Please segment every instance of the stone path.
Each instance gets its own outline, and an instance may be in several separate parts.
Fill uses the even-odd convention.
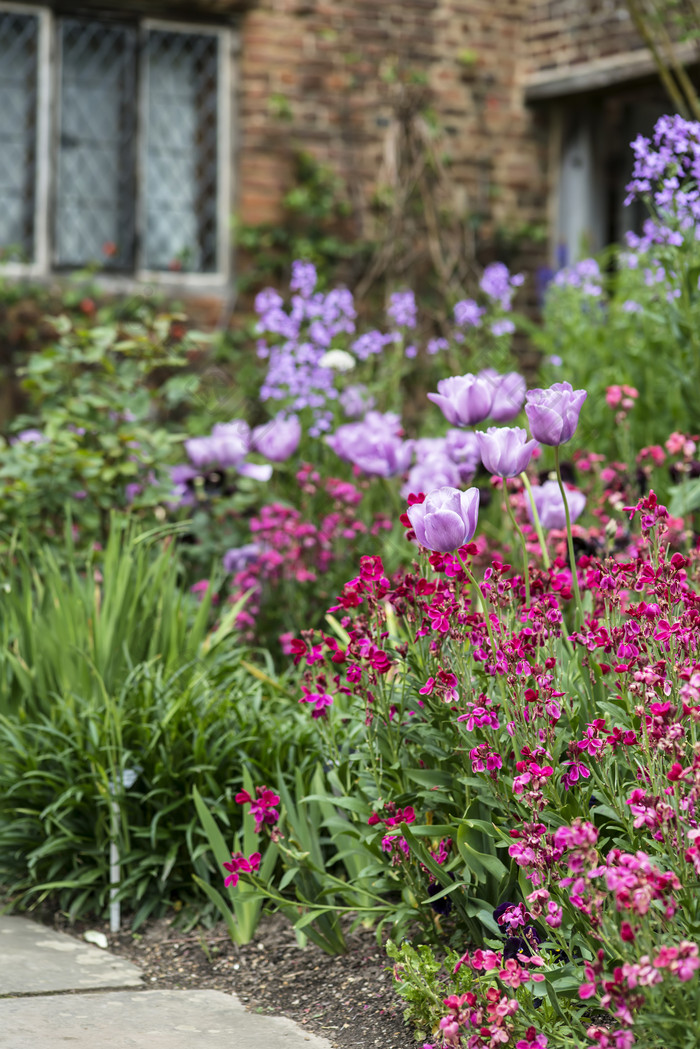
[[[25,918],[0,916],[0,1049],[95,1049],[96,1044],[102,1049],[211,1049],[214,1044],[225,1044],[228,1049],[331,1049],[329,1041],[307,1033],[288,1019],[251,1014],[234,995],[202,990],[162,991],[146,990],[138,968],[106,951],[40,925]]]

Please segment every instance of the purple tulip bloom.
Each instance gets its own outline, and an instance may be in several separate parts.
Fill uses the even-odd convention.
[[[532,489],[535,506],[543,529],[548,530],[556,529],[563,530],[566,526],[566,520],[564,504],[558,482],[551,480],[541,485]],[[571,523],[575,522],[584,510],[586,502],[586,497],[580,490],[567,488],[566,497]],[[530,521],[534,520],[531,503],[528,497],[526,506]]]
[[[387,477],[403,473],[408,469],[413,453],[413,443],[402,439],[399,417],[392,413],[384,414],[370,410],[362,421],[341,425],[334,434],[326,438],[326,442],[339,457],[352,463],[366,474]]]
[[[569,382],[555,383],[547,389],[537,389],[527,392],[525,409],[533,438],[548,446],[558,446],[569,441],[575,432],[578,424],[580,411],[588,393],[584,390],[574,390]]]
[[[401,489],[401,494],[404,499],[410,494],[416,494],[433,490],[435,485],[442,487],[458,487],[461,483],[461,474],[459,466],[445,455],[434,454],[423,458],[411,468],[406,482]]]
[[[509,372],[502,375],[491,369],[486,369],[479,374],[483,376],[489,376],[493,384],[493,402],[489,415],[497,424],[510,421],[517,416],[522,408],[526,395],[526,383],[524,377],[516,372]]]
[[[477,438],[475,433],[456,429],[449,429],[445,438],[446,450],[449,456],[459,466],[462,484],[468,483],[476,473],[481,461],[480,452]]]
[[[493,401],[493,383],[489,376],[468,374],[444,379],[438,382],[438,393],[428,393],[428,398],[440,408],[450,424],[454,426],[471,426],[486,419],[490,413]]]
[[[484,467],[491,473],[504,478],[515,477],[525,470],[537,445],[536,440],[529,440],[525,429],[517,427],[491,427],[485,432],[480,432],[476,434]]]
[[[242,419],[224,424],[216,424],[209,436],[191,438],[185,441],[185,449],[190,460],[196,467],[217,466],[222,469],[238,466],[250,449],[250,429]]]
[[[445,486],[430,492],[423,504],[415,504],[407,509],[408,516],[419,543],[430,550],[445,553],[454,551],[469,542],[475,533],[478,521],[479,499],[479,491],[475,487],[464,491]]]
[[[281,462],[290,458],[296,451],[299,445],[301,437],[301,426],[297,416],[286,418],[279,416],[268,423],[257,427],[252,431],[251,448],[273,462]]]
[[[258,543],[249,543],[237,548],[232,548],[226,551],[223,556],[223,568],[226,573],[235,574],[239,572],[258,559],[262,550]]]

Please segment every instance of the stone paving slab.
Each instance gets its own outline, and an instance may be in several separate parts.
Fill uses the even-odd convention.
[[[211,1049],[219,1044],[230,1049],[331,1049],[329,1041],[306,1032],[289,1019],[249,1013],[236,997],[217,991],[177,991],[105,991],[93,994],[58,995],[0,999],[0,1049],[110,1049]]]
[[[78,991],[114,987],[142,986],[141,975],[138,969],[131,964],[99,948],[21,917],[0,915],[0,995],[41,993],[73,990]]]

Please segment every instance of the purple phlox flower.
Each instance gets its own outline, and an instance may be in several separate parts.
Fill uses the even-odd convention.
[[[523,283],[525,277],[521,274],[511,276],[507,266],[501,262],[495,262],[485,268],[480,283],[481,290],[490,298],[498,302],[503,310],[510,310],[514,290]]]
[[[566,520],[564,504],[558,482],[552,480],[546,482],[542,485],[532,488],[532,495],[540,522],[544,530],[561,529],[566,528]],[[566,497],[572,524],[579,518],[585,507],[586,497],[579,489],[566,488]],[[528,496],[526,507],[530,520],[534,520],[531,503]]]
[[[363,334],[351,344],[352,351],[359,360],[366,360],[371,356],[381,354],[388,342],[393,341],[388,336],[377,330],[372,330]]]
[[[409,290],[405,290],[392,293],[390,297],[390,302],[387,308],[387,315],[397,326],[412,329],[416,328],[416,305],[413,291]]]
[[[409,494],[417,494],[431,490],[436,486],[456,488],[462,483],[460,467],[444,454],[435,453],[423,457],[410,469],[406,483],[401,488],[401,496],[406,499]]]
[[[315,266],[310,262],[302,260],[297,260],[292,263],[292,276],[290,282],[290,290],[298,292],[302,298],[306,299],[310,298],[317,284],[317,274]]]
[[[428,398],[440,408],[449,423],[454,426],[472,426],[488,417],[493,403],[493,384],[488,376],[468,374],[463,376],[449,377],[438,382],[438,393],[428,393]]]
[[[345,424],[339,427],[334,434],[326,438],[326,442],[341,458],[354,464],[364,473],[386,477],[404,473],[409,467],[413,452],[413,442],[403,440],[399,417],[393,413],[381,413],[370,410],[362,421]]]
[[[581,290],[583,294],[596,298],[602,294],[602,277],[598,263],[594,258],[586,258],[571,266],[560,270],[554,277],[553,284],[558,287],[573,287]]]
[[[505,478],[517,476],[525,470],[538,443],[534,440],[528,440],[526,429],[518,427],[491,427],[485,432],[476,433],[483,465],[491,473]]]
[[[548,388],[530,390],[526,395],[525,410],[533,437],[542,443],[551,446],[558,446],[569,441],[575,432],[578,424],[580,411],[587,396],[586,390],[574,390],[569,382],[555,383]]]
[[[526,383],[524,377],[516,372],[500,374],[493,369],[484,369],[478,376],[488,379],[492,387],[493,397],[491,408],[489,415],[495,422],[500,423],[510,421],[518,415],[522,408],[526,394]]]
[[[448,349],[449,347],[449,341],[443,337],[436,337],[429,340],[426,347],[426,351],[428,355],[432,356]]]
[[[278,416],[266,424],[257,427],[253,430],[251,440],[251,450],[255,451],[274,462],[282,462],[291,457],[296,451],[301,439],[301,424],[296,416],[285,417]]]
[[[462,327],[479,327],[485,310],[481,307],[472,299],[467,299],[456,303],[454,307],[453,315],[456,324]]]
[[[258,559],[262,549],[258,543],[249,543],[237,548],[231,548],[224,553],[222,560],[224,571],[229,574],[236,574]]]
[[[443,487],[430,492],[423,503],[410,506],[407,513],[418,542],[428,549],[439,552],[451,552],[468,543],[475,533],[478,521],[479,499],[479,489],[473,488],[462,491],[452,487]]]
[[[628,299],[622,303],[622,311],[626,313],[634,314],[643,312],[643,308],[641,304],[633,300]]]
[[[501,318],[492,322],[491,327],[491,332],[493,335],[498,337],[513,334],[515,331],[515,325],[510,318]]]
[[[412,359],[416,358],[417,354],[417,348],[414,344],[410,344],[405,347],[404,356],[408,359]]]

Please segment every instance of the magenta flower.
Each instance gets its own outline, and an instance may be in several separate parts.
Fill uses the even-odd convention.
[[[558,483],[554,481],[547,481],[543,485],[532,488],[532,495],[542,527],[546,530],[558,529],[563,530],[566,526],[564,503]],[[571,523],[575,522],[584,510],[586,503],[586,496],[577,489],[566,488],[566,497]],[[531,521],[534,520],[531,503],[528,496],[526,508]]]
[[[275,826],[279,819],[279,811],[277,807],[281,797],[265,786],[255,788],[257,797],[253,798],[245,789],[234,796],[237,804],[251,804],[251,813],[255,820],[255,833],[259,833],[263,825]]]
[[[542,443],[551,446],[558,446],[569,441],[576,431],[582,406],[588,394],[585,390],[574,390],[569,382],[554,383],[549,389],[535,389],[527,392],[525,410],[533,437]]]
[[[329,693],[312,692],[306,687],[302,685],[302,689],[303,695],[299,702],[312,704],[313,708],[312,713],[312,719],[318,719],[325,716],[327,707],[331,706],[333,702],[333,698]]]
[[[504,478],[514,477],[525,470],[537,445],[536,440],[529,440],[525,429],[517,427],[491,427],[485,432],[476,433],[482,462],[485,468],[491,473]]]
[[[261,853],[252,853],[247,859],[243,854],[239,852],[230,854],[232,857],[231,862],[224,862],[223,867],[231,873],[225,878],[224,885],[228,887],[230,885],[235,887],[239,880],[240,873],[250,873],[258,870],[261,862]]]
[[[438,382],[438,393],[428,393],[428,398],[439,407],[451,425],[462,426],[471,426],[486,419],[491,411],[494,393],[493,382],[491,376],[467,374],[468,375],[449,377]]]
[[[469,542],[475,533],[478,521],[479,499],[479,490],[472,487],[465,492],[446,486],[430,492],[424,502],[410,506],[407,513],[419,543],[428,549],[444,553],[453,551]]]

